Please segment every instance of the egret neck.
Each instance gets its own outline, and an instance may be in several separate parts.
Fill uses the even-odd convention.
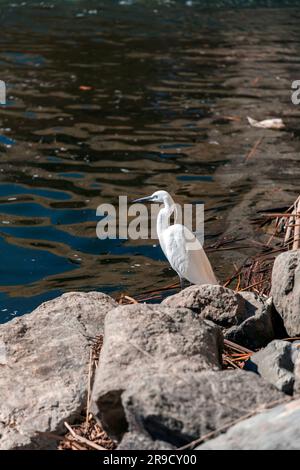
[[[157,219],[157,234],[159,238],[159,240],[164,230],[166,230],[170,225],[170,219],[173,213],[174,213],[174,218],[175,218],[174,222],[176,222],[176,220],[177,212],[175,203],[171,196],[169,194],[164,197],[163,201],[164,207],[161,208],[158,214]]]

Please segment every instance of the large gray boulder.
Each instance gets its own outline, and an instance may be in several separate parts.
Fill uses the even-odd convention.
[[[121,306],[109,312],[105,320],[105,331],[100,363],[97,369],[92,394],[92,410],[110,436],[119,440],[128,427],[122,402],[122,395],[129,386],[141,383],[146,374],[153,381],[158,374],[164,374],[172,379],[174,387],[181,373],[186,373],[187,379],[204,370],[219,370],[221,366],[222,336],[218,327],[195,316],[191,310],[155,305],[136,304],[136,305]]]
[[[244,298],[230,289],[217,285],[193,285],[165,299],[161,304],[176,308],[181,307],[189,308],[201,316],[201,318],[210,320],[222,327],[226,328],[239,324],[248,317],[248,313],[246,309]]]
[[[174,295],[167,298],[163,301],[163,305],[175,307],[184,307],[189,308],[202,318],[211,320],[222,328],[225,338],[251,349],[263,347],[275,337],[272,318],[271,303],[261,298],[253,292],[242,292],[238,293],[218,285],[202,285],[200,286],[191,286]]]
[[[131,383],[122,397],[122,401],[130,431],[143,434],[148,433],[154,441],[162,441],[177,447],[187,444],[196,439],[220,428],[227,424],[248,414],[262,408],[266,405],[284,399],[285,396],[254,373],[237,370],[233,371],[201,372],[196,374],[186,373],[180,373],[175,376],[166,372],[152,376],[148,374]]]
[[[295,382],[294,371],[294,364],[292,358],[292,354],[293,350],[292,346],[289,342],[280,340],[273,340],[266,348],[262,349],[251,356],[251,362],[256,365],[258,373],[268,382],[274,385],[278,389],[287,394],[293,394],[294,380]]]
[[[275,260],[272,273],[272,288],[271,293],[275,307],[282,319],[287,332],[291,337],[300,335],[300,250],[294,250],[285,252],[279,255]]]
[[[300,400],[295,400],[284,404],[279,405],[269,410],[241,422],[233,426],[224,434],[197,447],[196,450],[300,450]]]
[[[55,441],[45,433],[50,432],[59,434],[64,432],[63,421],[73,422],[86,405],[86,398],[90,344],[90,339],[103,332],[103,324],[106,313],[117,305],[113,299],[99,292],[79,293],[73,292],[43,304],[31,313],[0,326],[0,449],[49,449],[55,447]]]

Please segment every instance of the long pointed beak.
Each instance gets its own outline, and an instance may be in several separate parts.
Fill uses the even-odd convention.
[[[130,203],[139,203],[150,202],[151,200],[151,196],[146,197],[140,198],[130,201],[132,202]]]

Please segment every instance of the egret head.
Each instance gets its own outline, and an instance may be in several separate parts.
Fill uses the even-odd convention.
[[[167,192],[163,190],[159,190],[155,192],[154,192],[151,196],[140,198],[133,201],[131,202],[136,203],[152,202],[157,203],[165,203],[170,200],[172,200],[171,197],[168,192]]]

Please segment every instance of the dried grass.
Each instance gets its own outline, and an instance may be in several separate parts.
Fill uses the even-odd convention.
[[[103,336],[99,335],[93,340],[90,351],[90,357],[88,373],[87,394],[87,403],[85,416],[82,416],[82,421],[74,426],[66,422],[64,423],[67,431],[67,433],[60,441],[58,447],[59,450],[112,450],[116,448],[115,442],[111,440],[90,411],[90,404],[91,390],[95,372],[100,360],[100,355],[103,343]]]
[[[254,352],[242,346],[228,340],[224,339],[224,347],[222,356],[223,364],[223,369],[243,369],[246,361],[250,358],[253,353]]]
[[[252,222],[270,233],[271,233],[267,243],[262,248],[262,253],[246,260],[225,283],[224,286],[229,286],[238,291],[249,290],[263,296],[269,296],[271,288],[271,277],[273,265],[276,256],[281,253],[288,250],[295,250],[300,248],[300,195],[293,204],[283,212],[271,211],[259,214]]]

